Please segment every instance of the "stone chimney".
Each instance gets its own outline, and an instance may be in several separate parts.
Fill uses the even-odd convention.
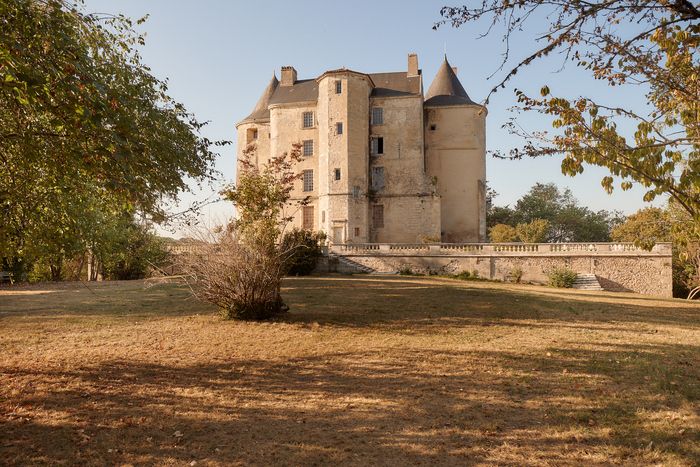
[[[292,86],[296,82],[297,78],[297,72],[294,67],[290,66],[282,66],[281,71],[281,75],[280,86]]]
[[[418,68],[418,59],[417,54],[413,53],[412,53],[408,55],[408,65],[407,76],[418,76],[419,69]]]

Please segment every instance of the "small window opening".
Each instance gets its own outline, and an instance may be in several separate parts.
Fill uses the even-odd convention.
[[[314,187],[313,178],[313,170],[304,170],[303,173],[303,191],[305,192],[309,192],[313,191]]]
[[[374,125],[381,125],[384,123],[383,118],[383,108],[379,107],[373,107],[372,110],[371,118],[373,126]]]
[[[384,205],[374,205],[372,212],[372,223],[375,228],[384,228]]]
[[[343,124],[342,122],[338,122],[337,124],[336,122],[336,134],[338,135],[342,135],[343,133]]]
[[[335,168],[334,171],[334,179],[337,181],[341,180],[341,169],[339,168]]]
[[[335,90],[336,94],[341,94],[342,92],[342,81],[338,80],[336,81],[335,82]]]
[[[376,155],[380,155],[384,153],[384,146],[383,137],[373,137],[371,140],[371,154]]]
[[[303,143],[303,155],[306,156],[312,156],[314,152],[314,147],[313,140],[304,140]]]
[[[247,133],[246,138],[248,143],[250,143],[258,139],[258,130],[253,128],[247,130]]]
[[[308,111],[303,113],[303,128],[311,128],[313,127],[314,119],[314,114],[312,111]]]
[[[431,124],[430,126],[430,130],[433,131],[437,130],[436,129],[436,124]]]

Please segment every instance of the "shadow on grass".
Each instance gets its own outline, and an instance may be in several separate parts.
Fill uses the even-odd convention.
[[[664,414],[698,403],[700,374],[696,347],[679,345],[637,346],[624,344],[597,352],[552,348],[546,356],[529,356],[514,352],[434,352],[429,349],[332,353],[283,361],[239,360],[202,365],[180,366],[118,361],[71,370],[26,371],[20,368],[2,368],[3,381],[22,382],[28,389],[13,401],[14,409],[2,403],[0,458],[16,464],[115,464],[124,462],[154,464],[199,462],[217,464],[379,464],[396,465],[437,464],[468,465],[482,462],[519,465],[546,461],[556,464],[589,461],[595,463],[622,462],[634,464],[662,463],[697,464],[700,460],[700,432],[684,416],[668,417]],[[17,415],[29,408],[54,415],[55,423],[47,424]]]
[[[424,278],[375,278],[336,277],[330,278],[289,279],[282,292],[292,311],[284,320],[291,322],[315,322],[349,326],[386,325],[407,326],[438,324],[443,325],[447,319],[455,325],[493,322],[498,320],[513,321],[537,320],[543,326],[549,320],[562,321],[595,327],[593,323],[605,325],[634,322],[651,326],[669,324],[697,329],[700,324],[700,305],[669,299],[658,299],[636,295],[607,293],[599,294],[532,286],[519,286],[478,282],[439,280]]]

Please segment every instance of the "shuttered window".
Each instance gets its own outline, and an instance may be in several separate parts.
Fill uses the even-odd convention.
[[[302,228],[308,230],[312,230],[314,226],[314,206],[303,206],[303,213]]]
[[[374,155],[380,155],[384,153],[383,149],[384,151],[383,137],[372,137],[371,142],[371,154]]]
[[[383,108],[379,107],[373,107],[371,116],[372,115],[371,119],[373,125],[381,125],[384,123],[383,116]]]
[[[374,228],[384,228],[384,205],[374,205],[372,209],[372,222]]]
[[[384,167],[372,167],[372,174],[371,178],[372,188],[375,191],[379,191],[383,189],[385,185]]]

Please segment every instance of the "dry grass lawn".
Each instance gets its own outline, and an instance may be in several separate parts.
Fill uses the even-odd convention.
[[[143,282],[104,283],[87,288],[81,284],[0,289],[0,464],[163,465],[333,465],[337,464],[382,465],[700,465],[700,306],[628,294],[602,294],[535,287],[417,277],[336,277],[287,279],[283,292],[292,312],[273,323],[224,322],[211,307],[188,298],[188,291],[173,284],[145,288]]]

